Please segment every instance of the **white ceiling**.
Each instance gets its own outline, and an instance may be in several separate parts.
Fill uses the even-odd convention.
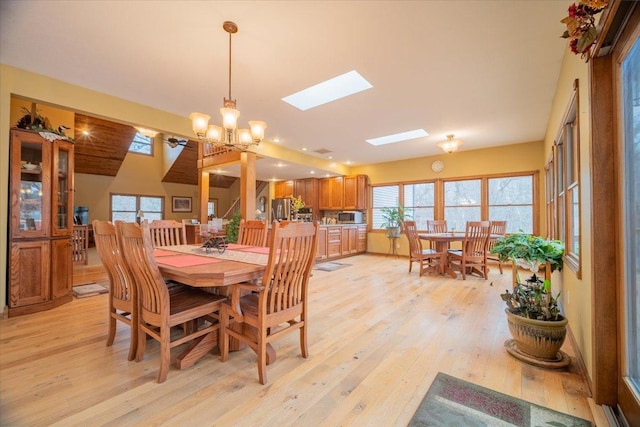
[[[283,146],[296,150],[307,148],[311,154],[357,165],[440,154],[436,144],[451,133],[464,141],[463,150],[543,140],[566,41],[559,37],[564,29],[561,22],[571,1],[219,1],[1,1],[0,6],[0,62],[187,117],[193,111],[205,112],[220,122],[218,111],[227,92],[228,36],[221,27],[224,20],[234,21],[240,29],[233,37],[232,96],[237,99],[241,126],[251,119],[267,121],[266,140],[279,137]],[[373,89],[303,112],[280,100],[289,94],[355,69],[373,85]],[[374,148],[364,140],[419,128],[431,134],[424,138]],[[330,150],[329,154],[313,154],[318,149]],[[264,171],[257,178],[270,179]]]

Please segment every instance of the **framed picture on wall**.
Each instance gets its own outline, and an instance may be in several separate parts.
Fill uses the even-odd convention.
[[[182,197],[172,196],[172,212],[192,212],[192,197]]]

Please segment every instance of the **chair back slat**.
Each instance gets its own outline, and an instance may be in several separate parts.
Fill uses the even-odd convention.
[[[269,254],[269,260],[262,281],[265,291],[261,294],[260,309],[262,315],[272,314],[295,307],[297,305],[302,304],[306,297],[308,281],[315,259],[317,243],[318,224],[303,222],[297,222],[279,223],[274,221],[272,228],[272,239]]]
[[[237,243],[242,245],[259,246],[263,247],[267,245],[267,225],[265,222],[254,220],[246,221],[242,220],[239,227],[238,239]]]
[[[150,234],[153,247],[164,246],[170,246],[183,245],[187,244],[185,223],[172,220],[154,220],[149,225]]]
[[[507,221],[490,221],[490,235],[488,240],[487,249],[487,253],[489,253],[491,249],[496,245],[498,237],[505,237],[506,231]]]
[[[148,223],[145,219],[141,226],[135,223],[116,222],[116,228],[121,250],[135,280],[137,287],[141,310],[141,316],[143,320],[149,316],[161,316],[166,317],[168,323],[169,309],[169,296],[168,289],[153,257],[153,246]]]
[[[108,221],[93,220],[93,229],[94,239],[97,251],[102,263],[106,270],[110,284],[110,295],[116,300],[132,303],[133,298],[133,292],[135,292],[132,276],[124,260],[118,245],[116,234],[116,228],[114,224]]]

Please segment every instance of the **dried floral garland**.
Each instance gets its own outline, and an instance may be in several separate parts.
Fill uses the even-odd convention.
[[[596,42],[597,34],[594,16],[602,11],[608,4],[610,0],[581,0],[573,4],[568,9],[568,16],[560,21],[567,25],[567,29],[561,37],[570,39],[570,50],[575,54],[580,54],[583,58],[588,54],[590,47]]]

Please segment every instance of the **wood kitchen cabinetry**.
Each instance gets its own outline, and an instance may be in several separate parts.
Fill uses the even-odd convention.
[[[11,129],[10,186],[10,226],[9,298],[9,316],[31,313],[49,309],[70,301],[73,275],[72,253],[73,215],[73,143],[63,140],[49,141],[36,132],[16,129]]]
[[[330,258],[338,257],[342,255],[341,239],[342,233],[341,227],[327,227],[327,257]]]
[[[355,255],[359,253],[365,253],[367,248],[367,225],[348,225],[322,226],[319,228],[318,241],[318,252],[316,257],[317,261],[333,258]]]
[[[343,208],[343,198],[344,186],[343,177],[334,177],[330,178],[326,178],[320,179],[319,208],[321,210],[339,210]]]
[[[326,178],[320,179],[319,206],[320,210],[339,210],[343,209],[358,210],[362,210],[367,209],[367,191],[368,177],[365,175],[355,175],[351,176]]]
[[[353,210],[362,210],[367,209],[367,191],[368,177],[365,175],[355,175],[353,176],[345,176],[343,181],[344,185],[343,208]]]
[[[285,198],[294,196],[294,181],[279,181],[275,183],[274,193],[276,198]]]
[[[305,207],[312,208],[314,213],[317,214],[318,208],[318,178],[308,178],[306,179],[301,179],[293,181],[293,195],[296,197],[300,196],[305,204]]]
[[[342,227],[342,233],[341,240],[342,248],[341,255],[343,256],[352,254],[356,254],[358,251],[357,249],[358,231],[357,227],[347,227]]]
[[[323,260],[328,257],[327,246],[327,229],[321,226],[318,231],[318,236],[317,238],[318,246],[316,258],[318,260]]]

